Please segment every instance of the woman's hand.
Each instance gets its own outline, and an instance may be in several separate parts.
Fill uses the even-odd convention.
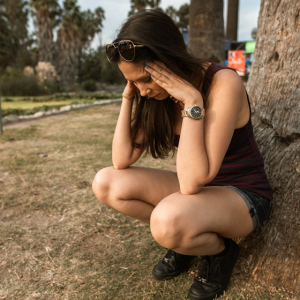
[[[138,90],[134,84],[134,83],[128,80],[127,83],[126,88],[125,86],[124,90],[122,94],[122,97],[128,99],[128,100],[132,100],[136,97],[135,96],[138,92]]]
[[[147,62],[145,69],[147,72],[151,74],[153,80],[160,86],[164,89],[172,96],[185,104],[199,104],[203,105],[203,99],[200,92],[190,83],[176,75],[170,70],[161,62]]]

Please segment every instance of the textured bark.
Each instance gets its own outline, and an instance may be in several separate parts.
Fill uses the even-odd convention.
[[[299,103],[300,95],[300,5],[299,0],[262,0],[260,10],[255,53],[248,85],[248,89],[254,112],[253,120],[256,139],[264,157],[266,169],[274,192],[273,210],[269,219],[262,228],[241,242],[244,250],[242,255],[250,269],[253,278],[267,284],[274,284],[295,292],[300,292],[299,254],[300,250],[300,150],[300,107]]]
[[[53,33],[53,21],[49,16],[49,14],[45,11],[40,11],[37,13],[37,17],[35,22],[35,26],[36,26],[38,30],[37,30],[39,55],[39,61],[49,62],[53,65],[54,48]]]
[[[224,64],[225,54],[224,29],[223,12],[223,1],[217,0],[191,0],[189,15],[189,28],[190,26],[189,35],[189,47],[193,54],[201,58],[209,58],[213,55],[217,57],[223,65]]]
[[[77,74],[78,58],[80,43],[80,38],[78,30],[72,28],[71,23],[61,28],[58,32],[58,37],[57,41],[59,57],[59,62],[58,71],[61,81],[62,86],[69,90],[73,87]]]
[[[227,11],[227,20],[226,25],[227,23],[226,30],[226,39],[233,41],[237,41],[238,23],[239,2],[239,0],[228,0]]]

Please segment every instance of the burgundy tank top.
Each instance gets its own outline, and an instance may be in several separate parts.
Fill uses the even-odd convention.
[[[233,186],[238,188],[245,189],[249,191],[265,197],[270,200],[272,199],[272,191],[264,169],[264,162],[261,154],[258,148],[254,137],[252,124],[250,116],[248,123],[243,128],[235,129],[228,149],[226,153],[217,176],[209,183],[205,186]],[[213,75],[221,69],[229,69],[215,63],[212,63],[207,70],[207,74]],[[175,137],[176,146],[178,146],[179,136]],[[249,97],[247,93],[248,102],[250,107]]]

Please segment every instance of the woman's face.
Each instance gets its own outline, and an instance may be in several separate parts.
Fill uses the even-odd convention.
[[[136,64],[138,63],[129,62],[122,60],[118,64],[119,68],[123,74],[126,80],[132,81],[140,92],[141,96],[148,96],[157,100],[162,100],[166,99],[169,95],[164,89],[153,81],[150,74],[145,70],[145,65],[142,63]]]

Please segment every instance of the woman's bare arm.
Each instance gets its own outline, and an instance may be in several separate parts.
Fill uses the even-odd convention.
[[[115,169],[123,169],[127,168],[138,160],[142,153],[144,149],[134,149],[132,145],[131,138],[131,118],[133,102],[133,99],[129,99],[123,96],[122,104],[114,135],[112,147],[112,157],[113,165]],[[139,136],[137,142],[142,138]]]

